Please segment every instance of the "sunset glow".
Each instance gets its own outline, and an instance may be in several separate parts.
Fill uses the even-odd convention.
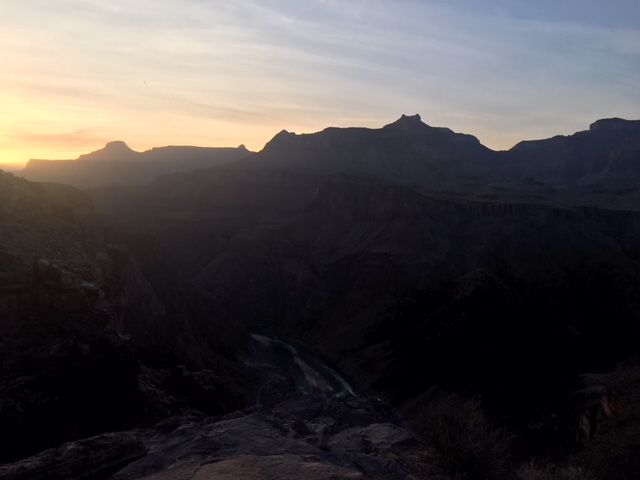
[[[239,146],[259,151],[281,128],[303,134],[332,126],[381,127],[403,114],[419,113],[425,123],[475,135],[488,147],[507,150],[518,141],[587,129],[590,122],[606,117],[640,118],[640,2],[633,0],[555,2],[549,1],[497,0],[486,2],[404,1],[247,1],[89,0],[7,0],[0,3],[0,49],[3,63],[0,79],[0,163],[24,164],[29,158],[71,158],[102,147],[109,140],[124,140],[136,151],[164,145]]]

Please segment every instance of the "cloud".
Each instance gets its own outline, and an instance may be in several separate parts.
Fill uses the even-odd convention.
[[[31,147],[36,149],[45,148],[50,148],[54,150],[72,150],[80,148],[91,147],[97,144],[106,143],[104,136],[96,133],[89,129],[79,129],[73,131],[54,133],[43,133],[39,131],[32,131],[18,130],[11,132],[5,132],[0,139],[0,148],[4,150],[11,150],[12,148],[23,149],[22,145],[27,144]]]
[[[5,111],[0,126],[5,129],[16,124],[28,132],[76,132],[88,139],[91,132],[129,133],[158,146],[165,139],[235,139],[230,128],[247,137],[237,143],[262,144],[280,129],[304,130],[357,121],[369,126],[384,125],[404,112],[420,112],[424,121],[472,133],[502,131],[497,147],[523,137],[541,134],[539,123],[549,129],[586,125],[605,112],[633,118],[638,116],[640,72],[640,33],[621,11],[636,12],[626,0],[613,1],[621,12],[608,14],[592,0],[585,0],[591,8],[578,11],[544,0],[534,4],[521,0],[470,1],[364,0],[345,2],[334,0],[239,0],[235,1],[95,0],[28,1],[0,3],[0,48],[3,52],[3,71],[0,77],[0,99]],[[225,132],[221,137],[206,137],[206,131]],[[65,137],[52,136],[55,145]]]

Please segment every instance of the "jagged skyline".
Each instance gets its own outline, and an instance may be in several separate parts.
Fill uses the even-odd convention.
[[[640,4],[631,0],[563,2],[562,7],[551,1],[492,0],[479,6],[473,2],[385,2],[377,0],[348,3],[326,0],[303,2],[281,1],[205,2],[194,0],[179,3],[164,1],[45,1],[0,3],[0,46],[3,52],[3,73],[0,77],[0,99],[5,109],[0,116],[0,162],[24,163],[30,158],[74,158],[118,138],[139,151],[160,145],[245,146],[257,151],[281,129],[303,133],[318,131],[328,126],[378,127],[404,114],[420,113],[426,123],[472,134],[493,149],[508,149],[518,141],[580,131],[599,118],[617,116],[631,119],[640,117],[640,47]]]

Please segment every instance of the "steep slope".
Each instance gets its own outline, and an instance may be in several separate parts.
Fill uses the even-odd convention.
[[[92,210],[90,200],[71,188],[59,188],[51,195],[41,186],[3,174],[0,178],[1,205],[0,252],[2,260],[2,274],[0,292],[0,319],[2,332],[1,407],[2,459],[38,450],[52,442],[58,442],[125,423],[135,417],[136,368],[131,342],[122,336],[128,265],[125,252],[102,242],[99,218]]]
[[[198,396],[208,398],[210,413],[223,413],[244,404],[243,373],[229,352],[238,334],[228,331],[215,320],[216,311],[191,291],[180,277],[164,273],[159,262],[150,283],[142,273],[138,263],[124,247],[105,242],[102,221],[87,196],[70,186],[55,184],[37,184],[0,172],[0,383],[0,461],[12,460],[67,441],[105,431],[114,430],[183,410],[198,401]]]

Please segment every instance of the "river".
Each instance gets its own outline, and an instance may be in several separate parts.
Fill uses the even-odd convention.
[[[287,366],[288,371],[293,379],[298,390],[308,394],[319,393],[336,398],[345,398],[355,396],[354,392],[346,380],[333,369],[326,365],[325,361],[312,349],[298,341],[284,340],[268,328],[261,326],[253,326],[251,330],[252,338],[276,354]]]

